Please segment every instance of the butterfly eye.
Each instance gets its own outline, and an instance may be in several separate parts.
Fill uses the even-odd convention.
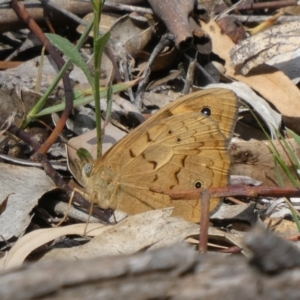
[[[201,188],[202,186],[202,182],[201,181],[197,181],[194,183],[194,187],[197,189]]]
[[[201,109],[201,113],[207,116],[210,116],[211,114],[211,109],[209,107],[205,107]]]
[[[92,172],[93,168],[93,165],[90,163],[86,163],[83,168],[84,172],[86,175],[86,176],[90,176]]]
[[[172,130],[168,130],[167,134],[168,132],[168,135],[172,135],[173,131]]]

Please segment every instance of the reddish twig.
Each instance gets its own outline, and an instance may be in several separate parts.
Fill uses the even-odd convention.
[[[257,187],[241,186],[227,186],[229,187],[210,188],[199,191],[200,190],[164,191],[159,191],[168,195],[174,200],[178,199],[182,200],[197,199],[200,197],[201,201],[201,220],[199,220],[201,225],[201,229],[199,241],[199,251],[203,253],[207,252],[209,217],[210,213],[209,208],[209,202],[211,198],[216,198],[233,196],[248,197],[300,197],[300,189],[291,187],[284,188],[280,187],[269,187],[261,186]]]
[[[230,248],[220,250],[219,252],[223,253],[238,254],[242,252],[242,248],[241,248],[237,246],[231,246],[233,247],[228,247]]]
[[[202,191],[200,195],[201,199],[201,219],[199,220],[201,225],[200,229],[199,244],[199,252],[204,253],[208,252],[207,251],[208,238],[209,218],[210,213],[209,208],[209,204],[211,197],[211,195],[209,189],[206,189]]]
[[[57,65],[58,69],[61,69],[65,63],[54,46],[51,44],[41,29],[34,20],[28,13],[25,8],[23,3],[19,3],[18,0],[13,0],[11,4],[12,7],[16,13],[27,25],[31,30],[37,37],[46,48],[49,53]],[[73,107],[73,99],[71,83],[69,78],[66,73],[63,77],[63,82],[65,93],[66,105],[61,117],[56,126],[51,134],[38,151],[40,153],[45,154],[59,136],[63,129],[71,111]]]
[[[300,197],[300,189],[291,187],[275,187],[265,186],[253,187],[238,185],[236,186],[230,186],[222,187],[208,188],[212,198],[226,197],[233,196],[238,197],[236,196],[245,197]],[[156,191],[161,192],[166,194],[170,196],[173,200],[179,199],[181,200],[198,199],[201,192],[205,190],[183,190],[177,191],[167,190],[169,191],[163,190]]]

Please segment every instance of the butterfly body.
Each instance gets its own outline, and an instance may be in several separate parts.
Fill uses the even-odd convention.
[[[224,186],[228,185],[230,158],[227,151],[237,114],[238,100],[233,92],[223,89],[213,89],[193,93],[175,101],[158,112],[126,136],[99,160],[94,162],[93,170],[88,175],[86,188],[90,200],[97,204],[102,208],[118,209],[133,214],[174,205],[174,214],[198,223],[200,219],[201,205],[199,199],[183,200],[173,200],[166,194],[159,192],[170,190],[175,191]],[[211,210],[217,208],[220,203],[220,199],[211,199]],[[202,113],[207,111],[210,117]]]

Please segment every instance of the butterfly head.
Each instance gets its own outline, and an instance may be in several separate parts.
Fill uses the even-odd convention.
[[[109,173],[104,167],[98,165],[91,162],[88,162],[83,166],[82,171],[82,175],[85,179],[86,184],[85,187],[86,192],[85,193],[85,197],[91,202],[97,204],[100,208],[105,209],[115,209],[116,205],[113,200],[116,197],[112,197],[113,192],[115,186],[110,178]]]

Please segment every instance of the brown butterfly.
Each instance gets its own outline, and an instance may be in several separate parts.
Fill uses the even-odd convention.
[[[150,210],[173,206],[174,210],[173,214],[194,222],[199,222],[201,210],[201,200],[172,200],[168,195],[154,191],[161,190],[170,190],[175,191],[224,186],[228,185],[229,177],[230,158],[228,152],[228,147],[236,121],[238,108],[238,99],[232,91],[225,89],[209,89],[192,93],[177,100],[163,108],[126,136],[99,160],[84,165],[82,171],[86,184],[86,194],[88,199],[102,208],[118,209],[130,214],[136,214]],[[216,210],[220,203],[220,199],[211,199],[210,206],[210,211]]]

